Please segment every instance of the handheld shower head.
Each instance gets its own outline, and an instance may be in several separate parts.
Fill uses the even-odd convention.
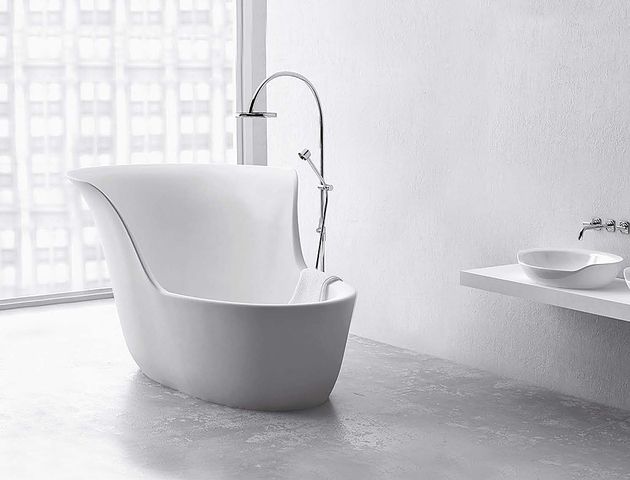
[[[306,161],[311,158],[311,154],[310,150],[306,149],[302,150],[304,151],[298,153],[299,158],[305,161]]]
[[[311,159],[311,153],[309,149],[305,149],[298,153],[298,157],[302,160],[306,161],[308,163],[320,182],[319,188],[323,191],[332,191],[334,186],[327,184],[320,172],[314,164]]]

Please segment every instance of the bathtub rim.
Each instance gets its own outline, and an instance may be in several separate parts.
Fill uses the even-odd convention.
[[[194,301],[206,304],[225,305],[240,307],[270,308],[301,307],[311,307],[327,305],[333,305],[345,302],[349,300],[355,301],[357,294],[356,289],[346,282],[340,281],[349,291],[349,292],[340,296],[316,302],[294,303],[295,304],[283,303],[258,303],[236,302],[198,297],[181,294],[163,289],[162,294],[169,297],[189,301]]]
[[[66,178],[73,183],[81,183],[90,186],[102,196],[110,206],[120,221],[143,271],[150,283],[160,294],[175,299],[205,304],[260,308],[310,307],[324,305],[333,305],[349,301],[356,302],[357,290],[345,281],[341,280],[342,288],[348,292],[342,292],[337,296],[321,301],[290,304],[291,303],[260,303],[240,302],[192,296],[170,291],[163,287],[152,272],[147,262],[144,260],[136,241],[118,209],[107,195],[98,187],[80,175],[86,171],[99,169],[108,167],[84,167],[86,168],[74,169],[66,172]],[[243,167],[262,168],[262,166],[252,165],[224,165],[234,167]],[[295,171],[295,169],[284,167],[264,167],[274,169]],[[328,288],[334,287],[337,281]],[[137,165],[150,167],[153,165]]]

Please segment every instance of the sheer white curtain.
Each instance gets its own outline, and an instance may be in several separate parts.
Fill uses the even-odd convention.
[[[233,113],[235,109],[234,69],[236,44],[235,0],[0,0],[0,298],[97,288],[108,285],[108,274],[89,211],[65,178],[66,170],[87,166],[135,163],[191,162],[236,163],[236,151]]]

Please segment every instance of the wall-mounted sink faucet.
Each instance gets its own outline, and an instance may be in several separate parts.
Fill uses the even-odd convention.
[[[616,220],[609,219],[604,222],[598,217],[593,217],[590,222],[583,222],[582,224],[583,226],[578,235],[578,240],[582,240],[584,233],[588,230],[600,230],[604,228],[609,232],[613,232],[618,231],[624,234],[630,234],[630,221],[622,220],[617,223]]]

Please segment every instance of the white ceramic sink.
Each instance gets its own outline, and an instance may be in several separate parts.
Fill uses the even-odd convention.
[[[616,278],[622,268],[623,258],[614,254],[596,251],[575,249],[544,249],[539,248],[519,251],[517,257],[519,263],[528,277],[540,284],[561,288],[584,289],[594,289],[606,286]]]

